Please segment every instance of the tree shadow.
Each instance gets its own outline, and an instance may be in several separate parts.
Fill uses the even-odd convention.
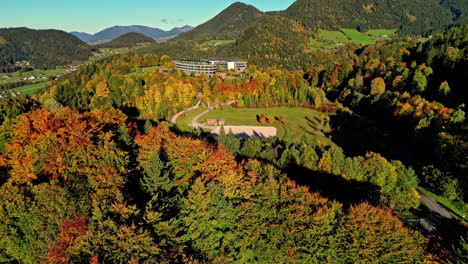
[[[355,115],[338,114],[330,117],[330,125],[333,129],[329,134],[334,142],[342,148],[347,156],[361,156],[369,152],[383,153],[387,158],[396,158],[400,156],[401,146],[405,141],[400,139],[397,137],[393,137],[387,132],[380,129],[374,121]]]
[[[139,110],[135,107],[131,106],[124,106],[120,107],[120,109],[124,114],[128,116],[130,120],[137,120],[140,115],[140,114]]]
[[[318,192],[322,196],[332,200],[335,200],[341,203],[346,207],[363,202],[367,202],[373,205],[379,205],[380,197],[379,187],[370,183],[360,182],[352,180],[347,180],[339,176],[314,171],[298,166],[291,166],[286,169],[289,178],[301,185],[308,186],[311,192]]]

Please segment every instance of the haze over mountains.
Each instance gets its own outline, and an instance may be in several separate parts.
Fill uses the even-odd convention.
[[[157,28],[148,27],[139,25],[134,25],[132,26],[116,26],[105,29],[93,35],[87,33],[81,32],[70,32],[70,34],[74,35],[79,38],[83,41],[89,44],[98,44],[111,41],[127,33],[133,32],[142,34],[146,36],[154,39],[157,41],[164,41],[174,37],[180,34],[190,31],[193,27],[186,25],[187,26],[173,28],[172,30],[167,31]]]

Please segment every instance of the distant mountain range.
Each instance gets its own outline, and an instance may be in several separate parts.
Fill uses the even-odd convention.
[[[168,40],[193,29],[194,28],[188,25],[181,27],[176,27],[171,30],[167,31],[157,28],[153,28],[144,26],[136,25],[131,26],[116,26],[105,29],[93,35],[87,33],[81,32],[71,32],[69,33],[79,38],[83,41],[89,44],[99,44],[111,41],[127,33],[133,32],[142,34],[155,40],[159,42]]]
[[[134,47],[144,43],[154,43],[155,41],[154,39],[140,33],[131,32],[123,35],[109,42],[103,43],[96,46],[96,47],[103,48],[115,48]]]

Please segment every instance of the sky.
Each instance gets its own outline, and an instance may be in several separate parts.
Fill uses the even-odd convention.
[[[106,28],[117,25],[123,26],[140,25],[160,28],[166,30],[186,25],[196,26],[209,20],[237,0],[12,0],[0,0],[0,28],[9,27],[27,27],[35,29],[60,29],[68,32],[75,31],[84,32],[93,34]],[[242,2],[252,5],[263,11],[283,10],[292,4],[295,0],[243,0]]]

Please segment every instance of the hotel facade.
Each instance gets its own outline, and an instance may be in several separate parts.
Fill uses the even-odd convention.
[[[183,71],[187,73],[205,74],[209,76],[213,76],[217,73],[219,68],[221,67],[227,70],[232,70],[245,71],[248,66],[247,62],[242,61],[238,61],[234,59],[228,58],[209,58],[205,60],[192,60],[182,59],[175,61],[175,69]]]

